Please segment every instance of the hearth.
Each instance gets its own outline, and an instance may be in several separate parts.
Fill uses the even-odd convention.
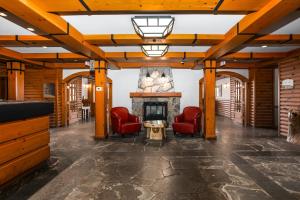
[[[144,114],[143,119],[143,121],[152,120],[165,120],[167,123],[168,115],[168,102],[144,102],[143,107]]]

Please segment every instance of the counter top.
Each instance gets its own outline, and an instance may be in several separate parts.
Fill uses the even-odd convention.
[[[29,118],[33,118],[48,115],[54,112],[54,106],[53,102],[31,101],[17,102],[19,101],[6,101],[4,102],[0,102],[0,123],[13,121],[26,119]]]

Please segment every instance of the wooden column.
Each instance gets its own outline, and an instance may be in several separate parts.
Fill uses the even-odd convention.
[[[107,97],[106,93],[107,87],[107,65],[106,61],[95,61],[95,67],[94,65],[95,71],[95,100],[96,98],[95,107],[95,137],[98,139],[103,139],[107,137],[107,112],[106,114],[107,107],[106,109],[107,103]]]
[[[205,61],[204,72],[204,88],[205,94],[204,99],[205,97],[204,104],[204,112],[205,118],[204,123],[205,131],[204,135],[206,139],[216,139],[215,128],[216,119],[215,114],[215,95],[216,75],[216,61],[214,60],[207,60]]]
[[[8,100],[12,100],[23,101],[24,99],[24,78],[25,64],[20,62],[9,62],[7,63],[8,81]]]

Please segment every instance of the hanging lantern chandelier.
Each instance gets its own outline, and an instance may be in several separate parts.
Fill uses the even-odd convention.
[[[168,36],[172,31],[174,23],[174,17],[168,16],[137,16],[132,18],[132,23],[135,30],[137,34],[141,36],[143,38],[164,38]]]
[[[168,45],[142,45],[141,50],[142,48],[142,51],[146,56],[151,57],[160,57],[166,54],[168,50]]]

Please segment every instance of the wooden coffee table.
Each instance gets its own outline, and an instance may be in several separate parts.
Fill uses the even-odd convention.
[[[161,145],[164,140],[165,140],[167,136],[166,135],[166,122],[163,120],[155,120],[151,121],[144,121],[144,127],[146,128],[147,134],[147,138],[148,140],[161,141]]]

